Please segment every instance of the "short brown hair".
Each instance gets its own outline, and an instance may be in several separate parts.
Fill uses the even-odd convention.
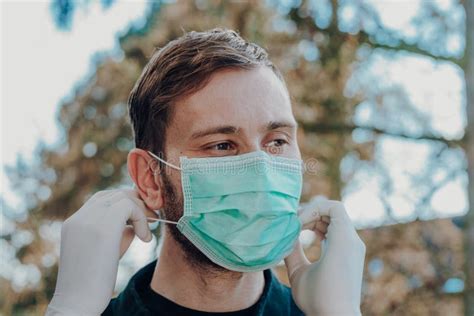
[[[203,88],[210,79],[212,74],[221,69],[229,68],[252,69],[263,65],[271,68],[277,76],[285,85],[284,80],[280,72],[268,58],[267,52],[261,47],[254,43],[247,42],[235,31],[223,28],[216,28],[202,32],[191,31],[174,40],[155,52],[141,74],[130,94],[128,101],[130,117],[134,132],[135,147],[152,151],[160,155],[164,155],[165,131],[170,120],[173,103]]]

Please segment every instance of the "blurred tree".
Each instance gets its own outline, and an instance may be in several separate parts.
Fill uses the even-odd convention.
[[[6,212],[14,222],[15,228],[2,237],[11,257],[11,263],[21,267],[22,271],[33,270],[42,275],[37,284],[17,289],[13,280],[3,278],[0,287],[5,294],[0,300],[4,315],[42,312],[53,293],[57,269],[58,247],[55,239],[61,222],[79,208],[90,195],[99,190],[130,183],[125,166],[127,152],[134,146],[127,116],[126,101],[131,88],[155,49],[190,30],[202,30],[218,26],[236,29],[247,39],[258,43],[268,50],[272,59],[283,72],[289,87],[296,117],[302,127],[299,142],[309,170],[306,174],[303,200],[317,193],[339,200],[354,180],[356,173],[366,169],[379,175],[384,188],[379,194],[387,211],[385,224],[394,223],[393,206],[387,198],[393,193],[395,179],[377,157],[376,149],[386,137],[430,145],[429,164],[415,175],[417,205],[415,218],[423,218],[420,210],[429,209],[431,197],[446,183],[466,171],[465,166],[452,165],[452,157],[462,157],[466,139],[447,137],[428,124],[430,117],[413,106],[402,86],[379,87],[377,76],[367,76],[364,72],[374,57],[392,53],[418,55],[431,60],[463,67],[468,64],[461,52],[453,52],[445,45],[452,36],[458,36],[464,28],[464,21],[452,19],[453,13],[464,11],[460,2],[455,2],[444,11],[431,2],[423,2],[415,21],[420,31],[411,37],[387,27],[371,4],[357,1],[255,1],[236,2],[195,0],[167,4],[151,1],[146,25],[142,28],[133,28],[119,39],[124,59],[118,60],[103,55],[96,59],[96,73],[84,84],[76,88],[74,96],[62,105],[58,116],[59,124],[65,128],[62,145],[52,148],[40,144],[37,151],[38,164],[29,165],[21,161],[9,170],[11,181],[28,202],[27,217],[14,218],[14,211]],[[384,276],[383,282],[367,273],[365,287],[373,289],[364,293],[364,314],[383,314],[399,310],[413,315],[416,303],[424,304],[428,292],[432,299],[442,302],[447,298],[439,287],[454,276],[463,279],[454,262],[436,263],[444,259],[434,255],[440,250],[433,234],[420,235],[420,223],[414,222],[415,226],[383,227],[364,237],[373,249],[366,260],[368,272],[378,261],[373,259],[390,255],[386,250],[400,249],[399,256],[406,259],[404,267],[417,264],[420,256],[412,255],[421,249],[427,250],[421,261],[433,265],[433,274],[413,280],[414,273],[424,273],[422,267],[402,270],[390,277]],[[72,26],[73,13],[78,2],[53,0],[52,5],[53,16],[59,27],[66,30]],[[398,297],[385,304],[378,300],[383,284],[391,284]],[[371,108],[371,120],[355,120],[358,108],[368,104]],[[395,244],[408,230],[413,230],[411,244]],[[387,261],[388,269],[400,269],[400,263],[391,256]],[[442,229],[456,235],[456,227],[446,220]],[[433,303],[417,314],[430,314],[438,312]],[[446,177],[440,180],[434,177],[434,169],[445,170]],[[401,308],[408,297],[412,298],[412,309]],[[474,239],[471,234],[465,241],[471,248]],[[379,233],[386,235],[378,244]],[[114,1],[104,1],[106,7]],[[433,32],[421,32],[426,28]],[[350,168],[341,168],[349,163]]]
[[[50,10],[54,21],[58,29],[61,30],[67,31],[71,30],[73,23],[74,12],[80,7],[86,7],[90,4],[90,0],[79,1],[75,0],[52,0],[50,6]],[[100,0],[101,5],[104,10],[108,9],[116,0]]]
[[[466,215],[464,234],[464,242],[465,268],[466,276],[464,301],[465,309],[465,315],[474,315],[474,0],[466,0],[464,4],[466,15],[466,32],[465,69],[466,103],[467,123],[466,131],[467,141],[468,173],[469,175],[468,190],[470,210]]]

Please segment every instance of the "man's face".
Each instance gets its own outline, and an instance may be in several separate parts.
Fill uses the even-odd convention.
[[[214,74],[210,81],[204,88],[175,104],[164,147],[167,161],[179,166],[179,156],[196,157],[214,157],[245,154],[257,150],[263,150],[271,154],[292,158],[301,158],[296,137],[296,122],[292,113],[290,100],[284,85],[268,67],[261,67],[251,70],[224,69]],[[180,171],[166,167],[161,174],[163,184],[165,205],[164,210],[167,218],[177,222],[183,213],[183,197],[181,187]],[[170,233],[182,247],[190,263],[212,268],[216,270],[226,270],[213,263],[206,257],[179,232],[175,226],[169,224]]]

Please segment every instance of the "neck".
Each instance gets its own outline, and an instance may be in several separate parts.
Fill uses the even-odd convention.
[[[165,229],[165,232],[161,252],[150,285],[154,291],[167,298],[179,305],[192,309],[209,312],[226,312],[240,310],[250,307],[257,302],[263,291],[264,285],[264,279],[263,272],[248,272],[244,273],[232,271],[219,272],[205,271],[194,266],[189,263],[179,245]]]

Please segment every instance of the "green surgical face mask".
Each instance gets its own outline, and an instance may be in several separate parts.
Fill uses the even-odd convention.
[[[184,235],[213,262],[230,270],[243,272],[258,271],[269,268],[277,264],[292,251],[301,229],[301,224],[297,215],[297,211],[302,189],[302,160],[270,155],[263,151],[256,151],[250,153],[234,156],[203,158],[194,158],[180,157],[180,168],[165,161],[150,152],[149,154],[171,167],[181,171],[181,180],[184,199],[184,212],[178,222],[164,221],[177,224],[179,231]]]

